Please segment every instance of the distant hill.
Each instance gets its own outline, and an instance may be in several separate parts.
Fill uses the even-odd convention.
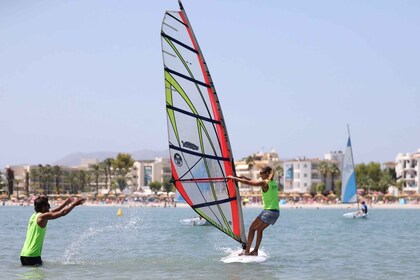
[[[119,152],[110,152],[104,151],[102,152],[78,153],[73,153],[66,156],[60,159],[53,163],[53,165],[72,166],[76,166],[80,165],[83,159],[98,159],[100,162],[107,158],[115,158]],[[151,160],[157,157],[169,158],[169,151],[167,150],[156,151],[148,150],[138,150],[140,151],[128,152],[134,160]]]

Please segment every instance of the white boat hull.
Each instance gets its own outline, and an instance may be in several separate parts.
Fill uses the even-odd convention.
[[[192,218],[190,219],[184,219],[179,221],[181,224],[191,226],[202,226],[211,225],[204,219],[196,218]]]
[[[367,218],[367,214],[362,213],[364,212],[358,211],[356,211],[354,212],[345,213],[343,216],[343,217],[351,219],[365,219]]]

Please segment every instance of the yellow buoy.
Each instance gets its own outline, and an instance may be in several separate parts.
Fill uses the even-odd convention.
[[[120,207],[117,212],[118,217],[119,216],[122,216],[123,214],[122,210]]]

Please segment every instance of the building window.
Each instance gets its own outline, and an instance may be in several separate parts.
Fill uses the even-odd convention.
[[[149,184],[150,182],[151,184],[152,178],[152,167],[150,166],[145,166],[144,169],[144,186],[148,186]]]

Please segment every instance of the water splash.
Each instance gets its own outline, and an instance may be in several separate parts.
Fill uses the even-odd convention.
[[[146,223],[142,217],[138,215],[131,215],[116,219],[110,218],[105,220],[97,221],[89,225],[87,229],[79,234],[76,238],[65,250],[63,257],[63,264],[86,264],[88,259],[91,264],[93,259],[96,262],[101,262],[101,258],[109,260],[109,255],[111,255],[115,258],[122,256],[126,256],[129,251],[136,245],[139,238]],[[102,240],[102,244],[97,244],[97,240]]]

